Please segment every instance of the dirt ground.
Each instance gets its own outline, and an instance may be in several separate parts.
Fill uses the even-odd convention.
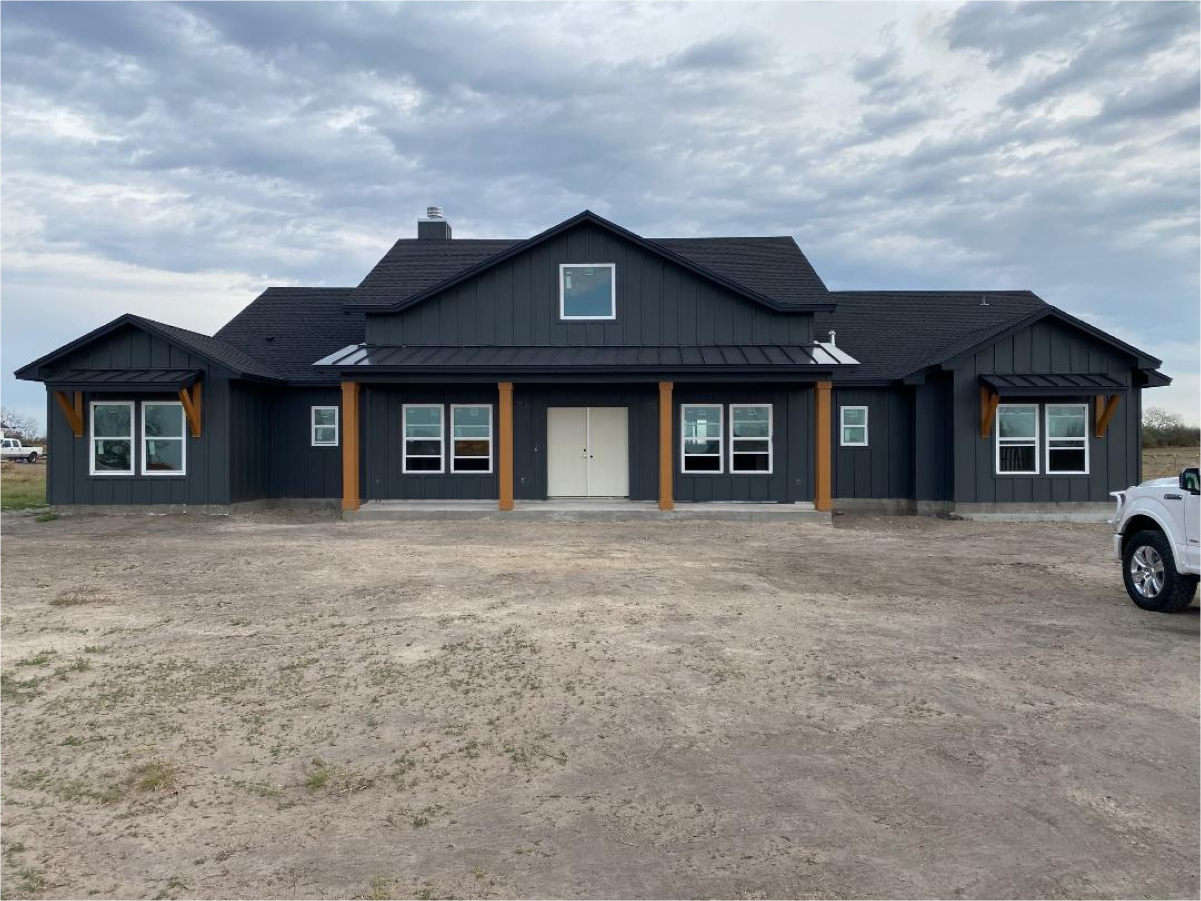
[[[27,513],[3,517],[3,892],[6,897],[715,897],[898,896],[969,897],[1196,897],[1198,893],[1198,607],[1173,617],[1140,612],[1125,597],[1105,526],[980,524],[916,518],[837,518],[837,527],[703,523],[589,524],[352,524],[287,516],[66,518],[41,523]]]

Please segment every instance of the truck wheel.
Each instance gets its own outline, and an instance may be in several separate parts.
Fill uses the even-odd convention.
[[[1148,530],[1137,533],[1125,543],[1123,554],[1123,577],[1128,594],[1138,607],[1153,612],[1176,613],[1188,607],[1197,589],[1198,577],[1179,573],[1176,569],[1172,552],[1166,537],[1159,531]]]
[[[36,463],[39,455],[35,452],[28,455],[27,462],[31,464]]]

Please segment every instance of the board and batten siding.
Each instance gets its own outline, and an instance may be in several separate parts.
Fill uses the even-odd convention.
[[[1025,328],[964,359],[954,368],[954,500],[958,503],[1055,502],[1109,502],[1109,493],[1139,482],[1141,471],[1140,445],[1141,393],[1137,388],[1123,393],[1116,412],[1103,439],[1093,437],[1097,397],[1086,395],[1075,397],[1001,397],[1001,403],[1088,403],[1087,430],[1090,462],[1088,475],[1045,475],[1045,421],[1040,407],[1039,475],[1025,476],[996,475],[995,466],[996,424],[986,440],[979,436],[979,376],[983,374],[1038,373],[1073,374],[1106,373],[1131,386],[1134,360],[1122,352],[1062,323],[1047,319]]]
[[[782,313],[745,298],[605,230],[584,223],[405,311],[366,315],[366,343],[382,345],[527,345],[544,346],[597,345],[607,346],[749,344],[804,344],[812,339],[812,316],[808,313]],[[567,263],[616,263],[616,320],[610,321],[571,322],[559,318],[559,265]]]
[[[814,485],[815,450],[813,441],[815,408],[813,386],[794,386],[751,384],[699,385],[676,383],[673,400],[673,462],[675,499],[682,502],[728,501],[789,503],[814,500]],[[730,472],[730,404],[771,404],[773,419],[773,470],[771,474],[738,474]],[[686,474],[681,471],[681,404],[723,404],[723,474]]]
[[[140,470],[141,401],[178,401],[178,392],[84,392],[84,435],[76,439],[51,390],[47,389],[47,433],[50,452],[47,458],[47,501],[53,505],[142,505],[151,504],[222,505],[230,503],[228,418],[230,383],[227,372],[157,336],[130,326],[106,335],[55,362],[45,370],[50,377],[75,369],[189,369],[202,371],[202,436],[194,439],[185,427],[186,474],[182,476],[145,476]],[[94,401],[135,401],[134,437],[135,475],[91,476],[89,452],[91,437],[90,405]]]
[[[833,443],[832,466],[832,493],[834,498],[877,499],[907,499],[913,497],[913,403],[910,391],[903,388],[837,388],[833,389],[831,434]],[[844,447],[841,443],[840,410],[844,406],[868,407],[868,445],[864,447]]]

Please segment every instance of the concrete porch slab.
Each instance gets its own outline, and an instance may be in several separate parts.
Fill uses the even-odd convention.
[[[660,511],[654,501],[580,500],[517,501],[513,511],[500,512],[495,501],[456,501],[450,500],[366,501],[358,511],[344,512],[343,519],[355,522],[441,521],[497,521],[624,522],[646,520],[676,521],[689,520],[831,524],[831,513],[816,511],[812,504],[703,503],[679,503],[673,511]]]

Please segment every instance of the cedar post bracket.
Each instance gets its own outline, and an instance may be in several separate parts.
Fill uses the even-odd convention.
[[[1120,395],[1112,395],[1107,398],[1103,396],[1098,396],[1096,407],[1096,423],[1094,437],[1098,439],[1105,437],[1108,426],[1118,406]]]
[[[980,386],[980,438],[985,439],[990,437],[993,424],[999,402],[999,395],[984,386]]]
[[[832,446],[832,432],[831,381],[818,381],[816,385],[815,428],[815,508],[819,511],[832,511],[832,470],[831,466]]]
[[[512,511],[514,507],[514,433],[513,382],[502,382],[498,385],[499,403],[499,435],[498,458],[499,469],[498,490],[498,511]]]
[[[75,438],[83,437],[84,424],[83,413],[83,396],[81,392],[72,392],[73,396],[70,401],[63,391],[55,391],[54,396],[64,414],[67,421],[71,428]]]
[[[187,388],[181,388],[178,393],[182,404],[192,438],[201,438],[202,430],[201,405],[201,385],[198,381],[191,387],[191,391]]]
[[[659,495],[658,508],[663,511],[674,510],[673,483],[673,449],[674,445],[673,432],[674,413],[673,408],[673,382],[659,382]]]

